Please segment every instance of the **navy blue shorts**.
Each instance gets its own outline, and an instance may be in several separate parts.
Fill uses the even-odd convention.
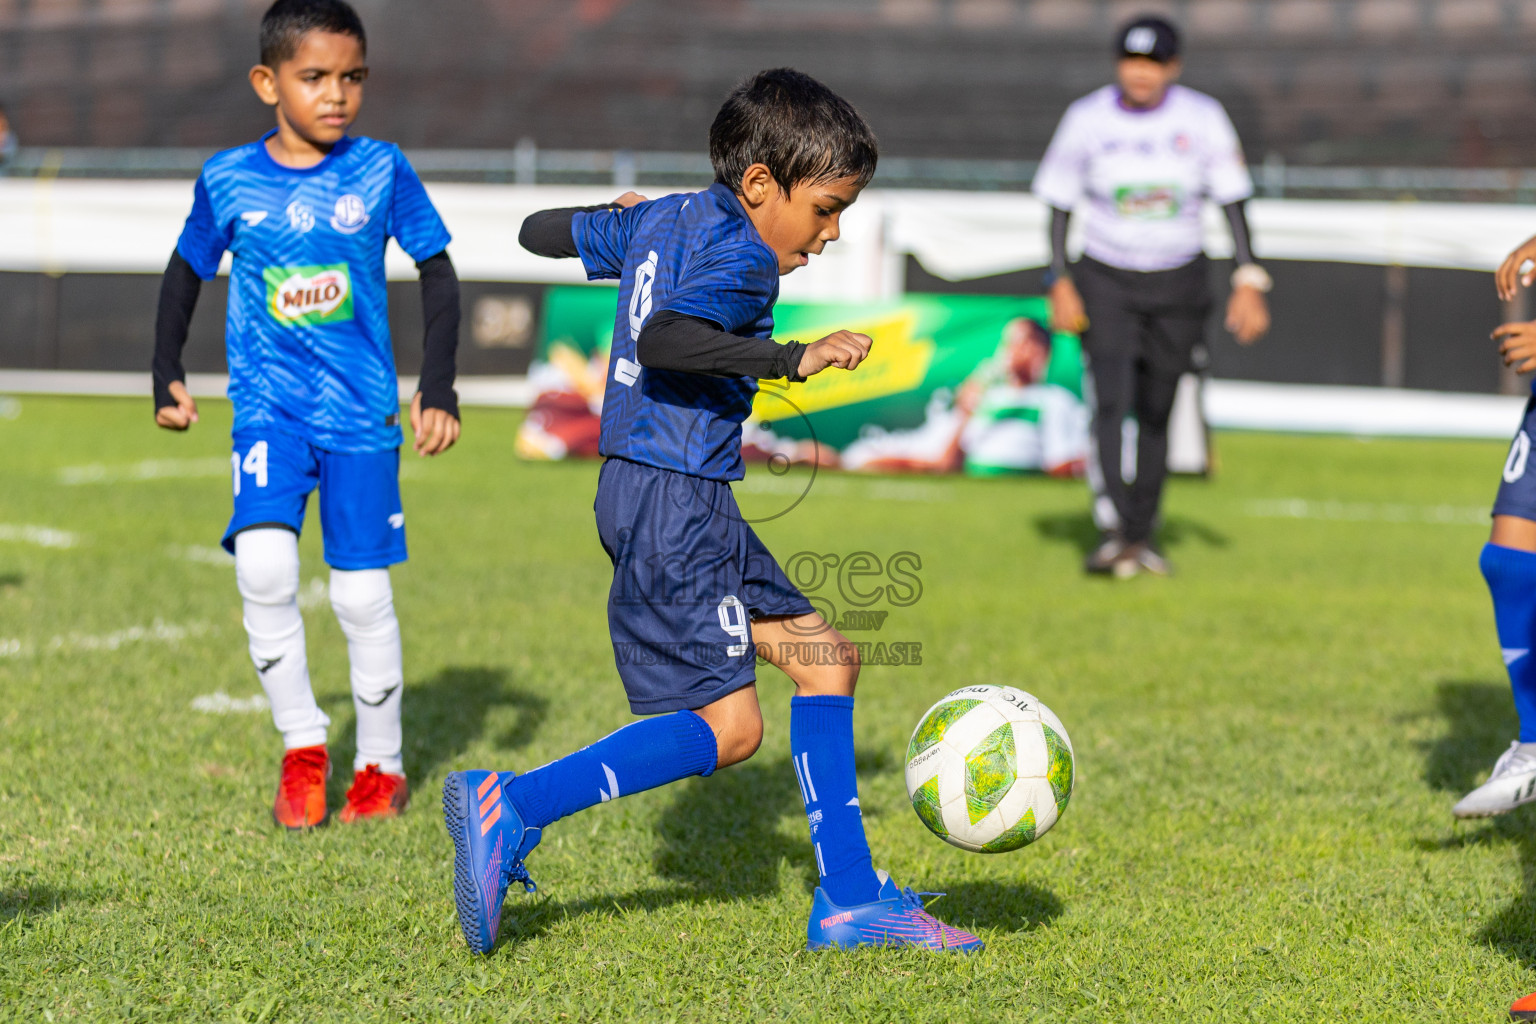
[[[365,453],[335,453],[319,449],[300,438],[276,430],[256,428],[236,432],[233,439],[232,464],[234,511],[222,543],[233,554],[236,534],[257,526],[280,526],[301,534],[308,497],[318,486],[320,493],[320,513],[325,561],[331,568],[348,571],[389,567],[407,559],[403,512],[398,481],[399,449]]]
[[[634,714],[654,714],[684,709],[697,710],[755,681],[755,651],[751,623],[755,618],[807,615],[815,609],[793,585],[743,518],[728,484],[610,457],[601,468],[594,507],[599,535],[615,569],[607,607],[617,668]]]
[[[1494,504],[1492,514],[1496,516],[1511,516],[1536,521],[1536,470],[1530,463],[1532,442],[1536,435],[1536,396],[1526,406],[1522,421],[1513,441],[1503,470],[1501,483]]]

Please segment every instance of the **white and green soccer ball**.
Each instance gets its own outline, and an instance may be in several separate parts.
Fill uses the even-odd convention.
[[[1069,736],[1057,716],[1033,695],[1006,685],[973,685],[950,692],[928,710],[914,732],[907,751],[906,788],[919,818],[933,833],[950,844],[972,852],[997,853],[1016,850],[1038,839],[1055,824],[1073,792],[1074,758]]]

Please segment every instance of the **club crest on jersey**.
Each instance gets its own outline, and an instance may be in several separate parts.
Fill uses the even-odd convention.
[[[348,264],[343,263],[328,266],[268,267],[263,273],[267,288],[268,310],[278,323],[287,326],[306,326],[347,321],[353,319],[353,298]]]
[[[291,227],[301,233],[307,232],[313,228],[315,221],[313,211],[307,204],[300,201],[294,201],[288,205],[285,212]]]
[[[370,219],[363,199],[355,194],[346,194],[339,198],[335,205],[334,214],[330,220],[331,227],[342,234],[354,234],[361,230],[368,224]]]

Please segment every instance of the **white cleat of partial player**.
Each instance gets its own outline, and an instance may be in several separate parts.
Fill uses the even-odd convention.
[[[1453,807],[1453,814],[1458,818],[1478,818],[1499,815],[1536,800],[1536,743],[1522,743],[1517,740],[1499,758],[1488,781],[1467,795]]]

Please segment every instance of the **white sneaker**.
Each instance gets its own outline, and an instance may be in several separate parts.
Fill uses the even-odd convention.
[[[1453,814],[1458,818],[1475,818],[1499,815],[1536,800],[1536,743],[1522,743],[1517,740],[1498,758],[1488,781],[1464,797],[1453,807]]]

